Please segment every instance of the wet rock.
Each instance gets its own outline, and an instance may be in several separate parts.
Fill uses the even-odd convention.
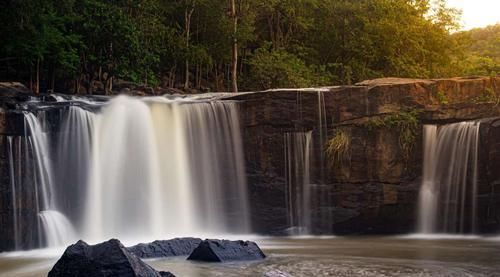
[[[143,258],[156,258],[178,256],[186,256],[193,252],[194,249],[200,244],[202,240],[198,238],[177,238],[169,240],[160,240],[154,241],[150,243],[143,243],[127,248],[127,250],[134,254],[138,257]]]
[[[239,261],[260,260],[266,257],[264,254],[255,242],[247,241],[211,240],[208,239],[201,242],[188,258],[188,260],[192,260],[210,262],[222,262]]]
[[[91,246],[81,240],[67,248],[62,256],[57,262],[49,273],[48,277],[69,276],[77,277],[82,276],[126,276],[149,277],[173,277],[174,275],[168,272],[159,272],[154,269],[142,261],[136,256],[128,251],[119,240],[111,239],[111,240]]]

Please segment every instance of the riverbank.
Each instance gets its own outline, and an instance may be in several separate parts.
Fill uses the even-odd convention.
[[[458,237],[449,237],[445,239],[413,239],[404,237],[351,237],[319,238],[315,237],[303,238],[261,238],[256,241],[268,256],[266,260],[258,262],[243,262],[224,264],[201,263],[186,261],[184,257],[167,259],[145,260],[157,270],[168,270],[178,276],[263,276],[267,272],[279,270],[294,276],[446,276],[496,276],[500,270],[497,258],[500,254],[500,242],[486,238],[465,239]],[[23,277],[45,276],[62,252],[44,250],[0,254],[0,276]]]

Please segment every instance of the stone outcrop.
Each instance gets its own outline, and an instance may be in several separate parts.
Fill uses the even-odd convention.
[[[201,242],[193,251],[189,256],[188,260],[211,262],[220,262],[243,261],[261,260],[266,258],[266,256],[255,242],[247,241],[242,241],[218,240],[208,239]]]
[[[117,239],[112,239],[106,242],[91,246],[82,241],[80,241],[68,247],[49,273],[48,277],[69,276],[113,276],[158,277],[174,277],[174,275],[168,272],[159,272],[154,269],[142,261],[136,256],[128,251]]]
[[[150,243],[143,243],[127,248],[129,251],[138,257],[143,258],[161,258],[177,256],[187,256],[200,244],[202,240],[198,238],[176,238],[169,240],[160,240],[154,241]]]
[[[238,95],[230,98],[241,101],[241,105],[248,179],[251,195],[253,226],[260,233],[284,234],[289,226],[287,217],[286,170],[284,139],[285,133],[312,132],[312,164],[311,170],[313,214],[313,233],[405,233],[413,231],[416,220],[422,158],[422,124],[442,124],[500,116],[500,77],[478,77],[431,80],[388,78],[367,81],[351,86],[295,90],[274,90]],[[326,154],[327,143],[341,132],[349,138],[348,154],[337,162]],[[492,211],[500,198],[491,191],[496,177],[483,171],[479,175],[492,176],[480,183],[481,198],[498,199],[488,202],[480,201],[482,210]],[[485,162],[490,169],[498,158],[493,143],[480,145],[489,155]],[[500,135],[491,130],[488,134],[490,142],[500,141]],[[500,219],[490,217],[488,226],[500,227]]]

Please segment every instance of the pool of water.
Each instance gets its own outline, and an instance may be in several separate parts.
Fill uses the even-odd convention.
[[[500,276],[500,240],[471,237],[455,237],[451,236],[433,237],[405,236],[407,237],[358,237],[260,238],[256,240],[268,257],[265,261],[217,264],[186,261],[184,257],[166,259],[150,260],[145,261],[158,270],[167,270],[179,276],[262,276],[267,272],[279,270],[293,276],[452,276]],[[0,254],[0,276],[45,276],[64,249],[53,249],[22,252],[4,253]]]

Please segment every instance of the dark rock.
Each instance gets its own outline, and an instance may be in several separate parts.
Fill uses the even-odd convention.
[[[165,88],[157,88],[155,94],[158,95],[173,94],[177,94],[181,95],[184,94],[184,91],[180,89],[167,87],[163,87]]]
[[[198,247],[194,250],[188,258],[188,260],[192,260],[210,262],[222,262],[239,261],[260,260],[266,257],[264,254],[255,242],[247,241],[211,240],[208,239],[201,242]]]
[[[57,262],[49,273],[48,277],[65,276],[127,276],[150,277],[171,277],[175,276],[168,272],[159,272],[152,268],[126,249],[119,240],[113,239],[106,242],[91,246],[81,240],[67,248],[62,256]]]
[[[20,94],[31,94],[31,92],[27,87],[22,84],[18,82],[0,82],[0,95],[3,96],[12,96]]]
[[[156,258],[178,256],[186,256],[193,252],[194,249],[200,244],[202,240],[198,238],[176,238],[169,240],[159,240],[149,243],[143,243],[127,248],[130,252],[141,258]]]

